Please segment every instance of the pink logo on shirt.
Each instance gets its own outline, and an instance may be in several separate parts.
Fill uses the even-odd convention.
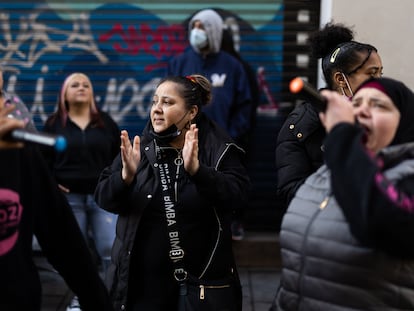
[[[20,202],[20,198],[18,193],[9,189],[0,189],[0,256],[2,256],[9,252],[14,246],[18,238],[19,233],[18,229],[21,219],[23,208]]]

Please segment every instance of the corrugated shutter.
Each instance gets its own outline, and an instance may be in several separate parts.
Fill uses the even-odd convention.
[[[275,73],[269,75],[275,80],[271,81],[271,85],[278,85],[279,92],[276,96],[278,108],[276,115],[270,105],[264,106],[259,111],[257,124],[252,141],[253,147],[253,153],[248,165],[253,184],[252,196],[245,216],[247,228],[251,230],[278,230],[282,216],[276,197],[276,184],[277,180],[275,166],[275,151],[277,134],[287,114],[299,100],[289,92],[289,82],[295,77],[300,76],[316,86],[317,69],[317,62],[311,58],[306,41],[310,32],[317,30],[319,25],[320,2],[313,0],[285,0],[283,4],[280,20],[275,21],[268,30],[275,37],[274,44],[278,44],[282,49],[283,57],[277,60],[275,68],[281,68],[279,75]],[[278,33],[279,29],[283,29],[280,43]],[[266,71],[273,66],[270,64],[265,64]]]
[[[311,58],[309,48],[306,42],[310,32],[317,30],[319,28],[320,12],[320,1],[316,0],[293,0],[289,1],[285,1],[284,26],[285,26],[284,34],[283,73],[283,93],[282,97],[284,101],[292,103],[297,99],[288,92],[288,84],[295,76],[300,76],[308,80],[311,84],[316,86],[317,74],[317,62]]]
[[[60,86],[70,72],[81,71],[89,75],[92,81],[98,105],[111,114],[121,127],[129,130],[131,134],[140,133],[147,120],[151,95],[157,81],[162,77],[166,63],[170,57],[183,50],[187,45],[185,21],[197,10],[208,7],[218,9],[228,25],[244,59],[259,73],[262,90],[253,144],[254,148],[250,162],[254,192],[247,213],[247,226],[267,228],[275,226],[274,184],[274,145],[278,127],[282,122],[283,114],[275,115],[280,103],[291,100],[286,87],[291,77],[298,75],[308,75],[311,81],[316,77],[315,65],[310,63],[306,68],[301,65],[301,54],[305,47],[298,43],[299,34],[318,27],[319,1],[246,0],[234,1],[210,1],[206,4],[195,1],[121,1],[51,1],[12,1],[0,3],[0,60],[4,73],[6,91],[18,94],[33,112],[36,125],[40,128],[54,109]],[[310,18],[305,23],[298,19],[298,10],[308,10]]]
[[[65,76],[74,71],[82,71],[88,74],[93,82],[98,104],[105,110],[109,111],[121,126],[140,133],[147,119],[151,92],[159,78],[163,76],[163,70],[168,59],[175,54],[181,52],[187,45],[186,28],[183,24],[194,12],[205,7],[218,8],[228,24],[243,56],[256,71],[260,67],[265,69],[270,92],[277,101],[281,89],[283,26],[282,19],[283,5],[282,1],[244,1],[236,2],[210,1],[208,5],[195,1],[158,1],[112,2],[107,4],[103,1],[87,2],[37,1],[36,3],[19,1],[0,4],[2,29],[0,56],[5,75],[6,85],[9,91],[18,93],[31,109],[35,116],[36,123],[39,127],[53,110],[59,88]],[[263,95],[262,102],[267,105],[267,98]]]

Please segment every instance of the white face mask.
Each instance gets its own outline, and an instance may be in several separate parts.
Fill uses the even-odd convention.
[[[194,48],[198,50],[203,48],[207,46],[208,42],[208,40],[206,32],[204,30],[197,28],[195,28],[191,30],[190,35],[190,43]]]

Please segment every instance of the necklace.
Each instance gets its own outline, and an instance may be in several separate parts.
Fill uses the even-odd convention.
[[[178,199],[178,178],[180,175],[180,169],[184,162],[182,155],[182,151],[181,149],[177,149],[173,148],[177,151],[177,156],[174,160],[174,163],[177,168],[175,172],[174,189],[174,197],[176,203]]]
[[[176,203],[178,200],[178,181],[180,173],[181,166],[182,166],[184,162],[182,156],[182,149],[180,149],[168,146],[165,147],[156,145],[156,149],[159,154],[159,159],[166,156],[165,151],[169,150],[173,150],[176,151],[177,155],[176,156],[173,160],[173,162],[176,167],[176,172],[174,181],[173,184],[170,178],[168,178],[168,179],[170,187],[172,186],[174,190],[174,199]],[[168,172],[168,161],[165,161],[164,166],[165,164]],[[160,155],[163,154],[163,156]]]

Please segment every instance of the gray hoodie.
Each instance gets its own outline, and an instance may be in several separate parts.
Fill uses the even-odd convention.
[[[195,14],[192,18],[189,23],[189,35],[195,21],[199,20],[203,25],[207,35],[210,49],[209,50],[210,53],[217,53],[220,51],[222,38],[223,28],[224,23],[222,18],[216,11],[209,9],[205,9]],[[198,53],[200,50],[193,47]]]

